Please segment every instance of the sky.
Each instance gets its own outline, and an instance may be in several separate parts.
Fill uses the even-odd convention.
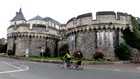
[[[7,38],[7,29],[10,25],[10,20],[14,18],[12,17],[15,17],[16,12],[18,12],[21,7],[24,16],[27,21],[32,18],[38,15],[44,18],[45,17],[50,17],[59,22],[63,24],[67,23],[67,21],[73,17],[75,17],[79,15],[92,12],[93,18],[94,19],[96,19],[95,14],[96,16],[96,12],[101,11],[107,11],[122,12],[130,14],[136,17],[140,17],[140,8],[139,4],[140,4],[138,0],[0,0],[0,34],[0,38]]]

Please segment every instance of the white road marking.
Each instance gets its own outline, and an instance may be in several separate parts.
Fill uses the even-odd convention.
[[[0,60],[0,64],[1,63],[11,66],[11,67],[16,68],[16,70],[4,71],[0,72],[0,74],[9,73],[17,72],[26,71],[30,68],[29,67],[25,65],[20,65],[19,67],[6,62],[1,62]]]
[[[140,69],[140,67],[135,68],[138,69]]]

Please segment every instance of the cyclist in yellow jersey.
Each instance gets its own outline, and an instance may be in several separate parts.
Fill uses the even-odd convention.
[[[67,58],[65,60],[67,64],[67,67],[71,66],[70,65],[71,56],[70,55],[68,49],[65,53],[64,58]]]

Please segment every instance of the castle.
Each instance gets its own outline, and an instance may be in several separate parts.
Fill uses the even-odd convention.
[[[81,51],[85,59],[86,58],[92,58],[94,53],[97,51],[101,51],[105,54],[105,58],[115,58],[114,47],[120,43],[124,41],[122,37],[121,29],[122,31],[128,27],[132,30],[133,28],[132,26],[131,15],[130,15],[126,13],[118,12],[116,13],[112,11],[107,11],[97,12],[96,14],[96,18],[94,21],[92,18],[92,13],[83,14],[73,18],[69,20],[66,24],[66,28],[65,29],[65,25],[63,25],[49,17],[43,18],[39,16],[37,16],[27,21],[25,19],[22,13],[22,12],[21,8],[20,11],[16,13],[16,15],[11,21],[11,25],[8,27],[7,32],[7,41],[8,45],[7,50],[13,50],[15,53],[15,55],[25,55],[25,50],[29,48],[29,55],[32,56],[38,56],[40,53],[41,47],[49,47],[51,55],[51,57],[58,56],[58,41],[62,38],[60,34],[61,34],[60,31],[61,29],[65,30],[64,34],[62,35],[66,35],[67,40],[69,47],[70,53],[72,56],[75,51]],[[64,28],[61,27],[64,26]]]
[[[8,27],[7,32],[7,44],[8,42],[7,50],[11,50],[16,53],[15,54],[15,55],[20,56],[25,55],[25,51],[28,50],[30,56],[39,56],[40,54],[41,48],[44,47],[44,48],[48,47],[50,50],[51,57],[57,56],[58,54],[57,49],[58,51],[58,42],[60,37],[59,32],[60,29],[64,29],[60,26],[62,25],[58,22],[49,17],[41,18],[43,17],[37,16],[27,21],[26,20],[22,12],[22,9],[20,8],[19,12],[16,12],[16,16],[11,20],[11,25]]]
[[[132,31],[131,15],[130,15],[126,13],[118,12],[116,13],[112,11],[103,11],[101,12],[97,12],[96,15],[96,20],[93,20],[92,17],[92,13],[88,13],[86,14],[80,15],[69,20],[66,25],[66,31],[67,39],[69,46],[70,53],[73,54],[73,52],[77,51],[81,51],[83,54],[85,58],[92,58],[94,53],[97,51],[102,51],[104,54],[106,59],[107,58],[115,58],[114,47],[120,43],[124,41],[122,37],[121,29],[122,30],[123,30],[127,28],[127,27],[131,29]]]

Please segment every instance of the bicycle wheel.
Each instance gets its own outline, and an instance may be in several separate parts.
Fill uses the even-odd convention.
[[[63,62],[59,64],[59,67],[62,68],[66,67],[66,63]]]
[[[81,65],[76,65],[75,68],[77,70],[83,70],[84,66],[84,63],[81,63]]]
[[[70,69],[74,68],[74,63],[72,62],[71,61],[68,68],[72,68]]]
[[[85,69],[84,68],[84,63],[80,63],[82,64],[79,66],[80,71],[81,70]]]

